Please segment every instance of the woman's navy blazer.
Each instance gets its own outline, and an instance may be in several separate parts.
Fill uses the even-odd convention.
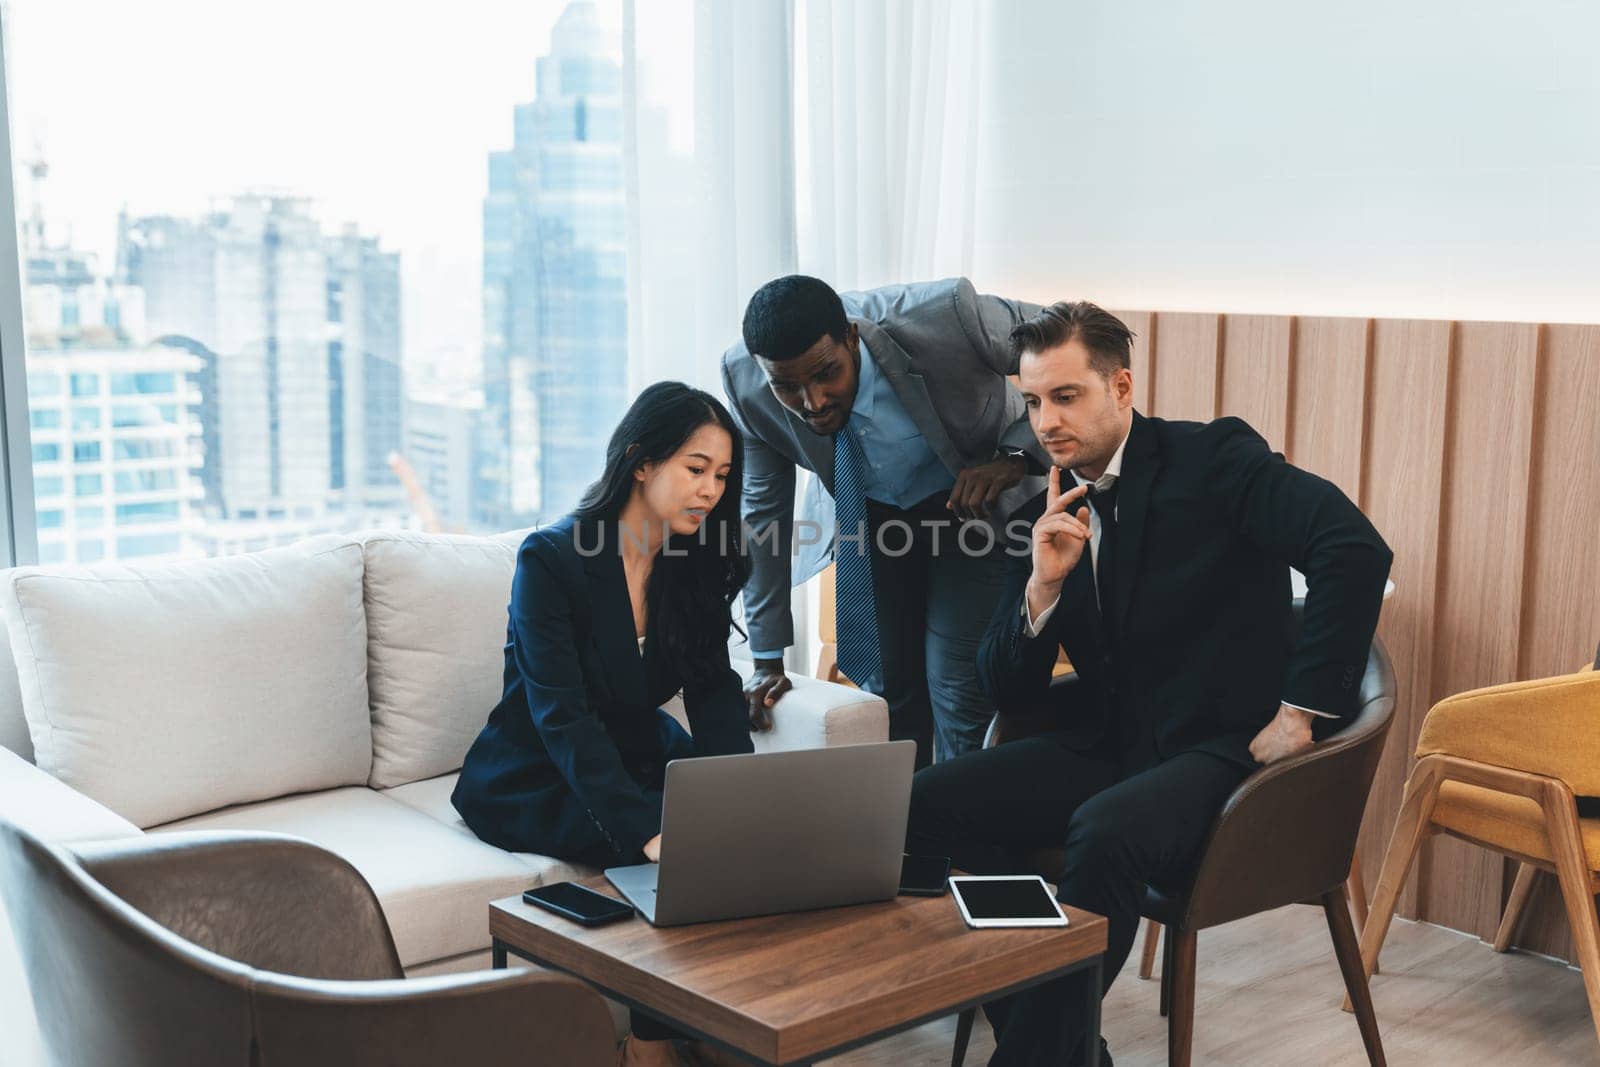
[[[529,534],[520,547],[509,605],[502,698],[468,752],[451,800],[469,827],[482,839],[504,849],[594,861],[632,859],[660,829],[665,764],[673,758],[752,752],[743,686],[724,654],[718,671],[701,683],[686,683],[650,632],[640,656],[615,523],[569,516]],[[692,738],[660,706],[682,689]]]

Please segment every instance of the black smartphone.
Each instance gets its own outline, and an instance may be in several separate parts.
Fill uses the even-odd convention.
[[[942,896],[946,891],[951,862],[948,857],[919,856],[905,855],[902,862],[899,891],[901,895]]]
[[[632,917],[635,911],[631,905],[569,881],[540,886],[524,892],[523,899],[526,903],[541,907],[585,926],[598,926]]]

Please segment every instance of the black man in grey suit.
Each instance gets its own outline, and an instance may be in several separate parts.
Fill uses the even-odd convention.
[[[1043,486],[1022,453],[1038,448],[1025,420],[1020,392],[1007,378],[1016,365],[1007,337],[1036,307],[980,293],[964,278],[839,294],[819,279],[790,275],[765,284],[750,300],[743,322],[743,341],[724,353],[721,375],[732,412],[745,432],[745,516],[753,573],[744,593],[745,617],[757,670],[745,690],[755,728],[770,726],[769,708],[788,686],[781,657],[794,638],[789,596],[794,572],[796,470],[811,470],[833,500],[837,530],[834,545],[839,667],[854,682],[887,699],[891,738],[917,740],[919,766],[979,748],[995,706],[979,684],[974,661],[1004,579],[1006,519]],[[835,533],[803,528],[802,542]]]

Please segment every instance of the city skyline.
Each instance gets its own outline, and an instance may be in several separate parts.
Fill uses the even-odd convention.
[[[43,243],[43,227],[25,224],[27,357],[38,541],[42,563],[84,563],[149,556],[215,555],[285,544],[315,534],[410,522],[426,503],[408,499],[392,457],[402,449],[403,376],[398,357],[399,259],[353,228],[328,238],[302,202],[245,197],[203,219],[123,219],[115,275],[107,275],[82,251]]]
[[[179,501],[170,538],[119,537],[114,554],[93,539],[74,542],[74,510],[41,508],[41,544],[58,563],[122,557],[141,544],[158,554],[216,553],[285,543],[313,533],[394,524],[498,530],[546,520],[570,508],[597,471],[610,428],[626,403],[628,382],[626,205],[622,174],[622,78],[614,34],[589,0],[566,0],[546,48],[532,56],[532,89],[510,102],[511,145],[489,148],[478,197],[483,254],[478,314],[484,337],[467,374],[421,374],[404,341],[415,285],[406,281],[408,256],[384,235],[324,214],[316,197],[272,191],[253,178],[233,197],[155,214],[118,208],[113,249],[84,248],[58,220],[53,161],[38,153],[20,159],[19,225],[26,251],[30,370],[93,358],[130,369],[147,364],[178,371],[165,420],[186,443],[163,489]],[[38,473],[44,490],[81,493],[89,482],[49,465],[80,462],[70,433]],[[93,415],[75,395],[39,394],[57,407],[38,416],[48,438]],[[104,484],[140,482],[116,471],[119,442],[106,439]],[[115,513],[138,523],[157,505],[136,503]],[[127,426],[120,408],[106,409],[115,428]]]
[[[514,139],[507,106],[534,96],[536,59],[549,50],[550,34],[567,0],[465,4],[446,21],[396,17],[395,5],[341,4],[330,8],[298,0],[274,6],[274,18],[252,26],[252,48],[217,51],[198,46],[227,39],[232,19],[195,0],[161,0],[136,7],[85,0],[8,0],[7,51],[17,209],[25,217],[33,208],[27,168],[41,153],[50,167],[45,211],[59,227],[54,241],[92,252],[108,273],[115,258],[118,215],[201,216],[243,193],[286,193],[308,199],[333,234],[352,222],[402,255],[403,343],[408,375],[421,384],[472,385],[481,361],[481,203],[487,184],[485,151],[509,149]],[[471,57],[450,67],[450,77],[418,78],[415,69],[429,53]],[[596,8],[611,31],[620,6],[612,0]],[[114,95],[90,89],[107,81],[119,87]],[[371,48],[371,35],[379,33],[392,48]]]

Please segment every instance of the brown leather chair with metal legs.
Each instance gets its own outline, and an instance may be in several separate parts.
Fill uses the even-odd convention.
[[[367,883],[346,861],[308,842],[277,834],[235,833],[158,834],[63,850],[0,821],[0,882],[50,1059],[59,1065],[116,1064],[131,1067],[205,1064],[209,1067],[377,1067],[469,1063],[476,1065],[611,1065],[615,1060],[613,1021],[600,995],[573,979],[545,973],[503,970],[405,980],[382,910]]]
[[[1226,802],[1205,843],[1193,882],[1186,890],[1148,888],[1142,914],[1166,925],[1166,960],[1162,972],[1162,1014],[1169,1017],[1169,1064],[1188,1067],[1193,1045],[1197,932],[1293,903],[1319,904],[1324,911],[1347,991],[1356,1006],[1360,1031],[1371,1065],[1386,1063],[1345,891],[1366,802],[1395,710],[1397,687],[1392,665],[1380,641],[1374,640],[1359,692],[1358,713],[1348,726],[1301,754],[1261,768],[1240,784]],[[1047,849],[1030,858],[1035,869],[1049,880],[1057,876],[1063,861],[1061,849]],[[997,741],[1039,732],[1042,721],[999,723],[992,733]],[[964,1012],[958,1026],[956,1066],[960,1066],[975,1011]]]

